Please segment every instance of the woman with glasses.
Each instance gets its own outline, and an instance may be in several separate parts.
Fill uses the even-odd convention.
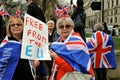
[[[34,75],[33,68],[34,67],[32,66],[36,67],[39,66],[40,62],[36,60],[37,61],[33,61],[33,63],[34,64],[32,65],[31,61],[30,61],[26,59],[22,59],[20,58],[21,50],[22,37],[23,33],[23,29],[24,27],[22,19],[17,17],[12,17],[8,20],[8,24],[6,29],[7,33],[6,33],[7,35],[3,41],[2,42],[0,46],[0,54],[1,52],[0,57],[0,80],[34,80],[34,78],[35,76]]]
[[[61,17],[63,18],[59,18],[56,24],[57,32],[58,32],[60,36],[56,42],[53,42],[50,48],[50,51],[49,52],[52,58],[54,59],[53,64],[52,70],[52,74],[49,80],[61,80],[64,75],[68,72],[78,71],[84,74],[91,74],[92,76],[94,75],[91,65],[90,60],[90,56],[89,56],[87,47],[85,43],[84,42],[84,41],[79,34],[79,33],[74,32],[73,27],[74,29],[74,23],[71,18],[67,17]],[[76,80],[75,78],[74,80]],[[86,65],[88,66],[85,66]]]

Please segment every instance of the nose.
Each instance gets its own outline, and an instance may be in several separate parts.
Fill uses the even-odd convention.
[[[14,28],[15,27],[17,27],[19,26],[15,24]]]
[[[64,29],[66,29],[65,25],[63,28]]]

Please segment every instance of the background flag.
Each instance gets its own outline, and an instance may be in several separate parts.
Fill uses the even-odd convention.
[[[114,51],[114,40],[113,42],[112,37],[100,31],[97,31],[97,32],[93,34],[92,38],[88,43],[87,41],[87,46],[88,46],[91,57],[92,64],[94,68],[116,68],[116,63]]]

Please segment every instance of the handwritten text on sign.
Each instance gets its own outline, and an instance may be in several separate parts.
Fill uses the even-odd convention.
[[[48,51],[48,28],[46,24],[39,20],[34,18],[34,17],[31,16],[27,14],[25,14],[24,25],[23,38],[22,43],[22,47],[21,58],[36,60],[36,59],[39,60],[49,60],[51,59],[49,54]]]

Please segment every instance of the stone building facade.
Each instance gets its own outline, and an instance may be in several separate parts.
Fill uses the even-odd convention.
[[[84,7],[86,15],[86,27],[91,27],[96,23],[102,23],[103,21],[107,23],[107,25],[112,25],[110,26],[118,25],[119,27],[119,31],[120,29],[120,0],[83,0],[84,2]],[[107,72],[107,76],[108,80],[120,80],[120,73],[119,75],[120,71],[120,52],[119,50],[115,50],[116,61],[117,63],[117,68],[115,69],[108,69]],[[92,10],[90,6],[92,5],[90,4],[94,1],[104,3],[104,8],[103,10]],[[101,9],[102,7],[103,5],[101,5]],[[103,1],[105,2],[102,2]],[[103,19],[105,20],[102,20]],[[120,34],[120,31],[119,32]]]
[[[86,16],[86,27],[91,27],[96,23],[103,23],[104,20],[105,23],[106,21],[107,25],[112,25],[110,26],[117,25],[120,27],[120,0],[83,0],[84,2],[84,7],[87,18]],[[93,1],[97,2],[101,2],[101,9],[103,10],[92,10],[91,6],[90,8],[92,2],[95,2]],[[104,6],[103,4],[104,2]],[[101,20],[103,19],[103,21]]]

